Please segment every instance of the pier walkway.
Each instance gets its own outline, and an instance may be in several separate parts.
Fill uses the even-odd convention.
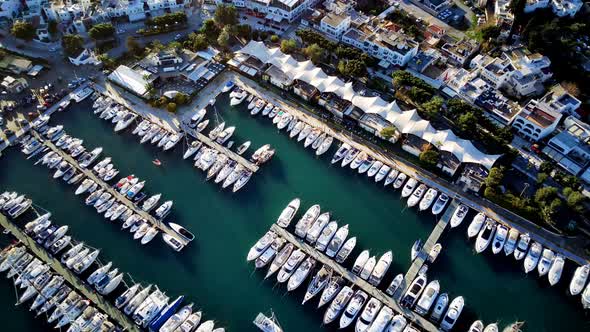
[[[328,257],[303,241],[297,238],[291,233],[275,224],[270,227],[274,232],[294,245],[316,260],[320,263],[328,266],[341,275],[348,281],[364,291],[371,296],[376,298],[383,303],[397,312],[402,314],[413,324],[417,326],[423,331],[434,332],[438,331],[437,327],[423,317],[412,311],[399,305],[397,301],[387,295],[383,292],[343,267],[332,259]]]
[[[402,283],[397,289],[393,296],[398,302],[411,283],[416,277],[423,266],[428,262],[429,254],[435,244],[438,243],[452,216],[459,203],[457,199],[453,199],[446,209],[444,214],[438,221],[433,230],[426,241],[423,245],[422,248],[404,276],[404,279]]]
[[[99,178],[89,169],[85,169],[79,166],[78,162],[68,154],[61,150],[48,140],[44,140],[44,144],[57,153],[69,163],[75,167],[78,172],[84,173],[85,176],[91,179],[103,189],[107,191],[121,203],[125,204],[130,209],[148,222],[156,227],[161,231],[175,237],[184,246],[188,245],[188,242],[180,236],[173,230],[165,224],[148,213],[139,208],[123,195],[113,189],[113,187]],[[33,131],[31,132],[39,139],[41,138],[37,132]]]
[[[207,136],[189,127],[182,122],[181,127],[184,132],[212,148],[224,154],[233,160],[240,164],[253,173],[257,172],[259,168],[256,164],[253,163],[222,145],[212,140]]]
[[[27,235],[19,228],[4,216],[0,214],[0,225],[10,231],[16,238],[30,249],[37,257],[45,262],[57,273],[63,276],[67,282],[83,296],[91,301],[97,307],[105,313],[125,331],[139,332],[140,330],[133,322],[113,305],[107,301],[87,284],[77,277],[73,272],[68,269],[56,258],[51,255],[40,245]]]

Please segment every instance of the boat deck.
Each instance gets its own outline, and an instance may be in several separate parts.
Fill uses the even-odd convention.
[[[416,259],[412,263],[410,267],[404,276],[404,279],[402,283],[395,292],[394,297],[397,301],[401,300],[402,295],[404,294],[407,288],[415,278],[420,270],[427,261],[431,250],[436,243],[438,243],[455,210],[459,204],[459,200],[453,199],[450,203],[442,217],[438,221],[433,230],[424,244]]]
[[[184,132],[212,148],[224,154],[233,160],[240,164],[253,173],[257,172],[259,168],[256,164],[253,163],[222,145],[212,140],[207,136],[197,132],[197,131],[187,126],[183,123],[181,127]]]
[[[133,322],[113,305],[107,301],[92,288],[71,271],[64,266],[58,259],[50,254],[40,245],[27,235],[18,227],[10,221],[4,216],[0,214],[0,225],[8,230],[21,242],[25,245],[40,259],[46,263],[57,273],[63,276],[67,282],[83,296],[91,301],[93,305],[105,313],[125,331],[139,332],[140,330]]]
[[[123,203],[135,213],[156,227],[161,231],[172,236],[173,236],[185,246],[189,243],[186,240],[179,236],[175,231],[165,224],[148,213],[139,208],[134,204],[125,196],[113,189],[113,187],[99,178],[89,169],[84,169],[80,167],[77,161],[68,154],[58,148],[51,142],[47,140],[44,140],[44,144],[64,158],[69,163],[75,167],[77,171],[85,174],[85,176],[91,179],[99,185],[99,187],[107,191],[116,198],[118,202]],[[39,134],[34,131],[31,132],[39,139],[40,138]]]
[[[302,250],[308,255],[314,258],[320,263],[328,266],[341,275],[348,281],[364,291],[371,296],[377,298],[383,303],[397,312],[403,314],[412,324],[417,326],[423,331],[433,332],[438,331],[437,327],[423,317],[412,311],[399,305],[394,299],[375,287],[343,267],[332,259],[328,257],[303,241],[297,238],[291,233],[275,224],[270,227],[277,234],[293,244],[298,248]]]

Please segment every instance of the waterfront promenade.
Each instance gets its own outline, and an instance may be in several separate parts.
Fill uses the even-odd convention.
[[[65,160],[76,168],[78,172],[83,173],[86,177],[91,179],[103,189],[107,191],[120,202],[124,204],[136,214],[165,233],[175,237],[184,246],[188,245],[188,242],[180,236],[163,222],[153,217],[153,216],[139,208],[123,195],[113,189],[114,188],[95,175],[91,170],[80,167],[77,161],[73,159],[70,155],[64,152],[48,140],[45,140],[44,144],[57,153]],[[40,137],[36,132],[32,131],[33,134],[39,139]]]
[[[328,257],[303,241],[297,238],[291,233],[275,224],[273,224],[270,229],[300,249],[320,263],[328,266],[343,277],[349,282],[364,291],[371,296],[376,298],[385,305],[402,314],[413,324],[419,327],[422,331],[433,332],[438,331],[438,328],[429,321],[412,311],[399,305],[397,301],[387,295],[375,287],[343,267],[332,259]]]
[[[114,321],[126,331],[139,332],[140,330],[131,320],[109,302],[107,301],[93,289],[79,278],[73,272],[68,269],[56,258],[51,255],[41,246],[10,221],[4,216],[0,214],[0,225],[11,232],[18,240],[29,248],[33,254],[46,263],[57,273],[63,276],[68,283],[83,296],[91,301],[98,308],[109,316]]]

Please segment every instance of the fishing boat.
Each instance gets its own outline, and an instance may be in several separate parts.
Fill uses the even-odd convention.
[[[506,226],[502,225],[498,225],[492,245],[492,251],[494,254],[498,254],[503,248],[507,238],[508,234],[508,229]]]
[[[554,259],[549,270],[548,277],[549,282],[551,286],[554,286],[560,280],[565,262],[563,255],[557,254]]]
[[[348,257],[356,245],[356,237],[352,237],[347,240],[342,246],[336,255],[335,260],[335,261],[339,263],[343,263]]]
[[[296,214],[300,206],[300,200],[299,198],[295,198],[285,207],[279,216],[276,222],[279,226],[284,228],[288,227],[292,220]]]
[[[468,237],[471,238],[479,234],[479,233],[483,226],[485,221],[486,221],[486,217],[484,213],[480,212],[473,219],[468,228],[467,233]]]
[[[352,297],[354,293],[352,289],[348,286],[344,286],[337,295],[333,302],[329,306],[324,315],[323,324],[328,324],[335,320],[340,314]]]
[[[272,262],[265,276],[265,280],[266,279],[272,275],[282,267],[286,262],[291,255],[293,251],[294,247],[294,245],[290,243],[286,244],[275,257]]]
[[[584,288],[588,279],[590,272],[590,263],[582,266],[577,267],[572,278],[570,282],[569,289],[569,293],[574,296],[580,294]]]
[[[417,302],[415,310],[418,314],[423,316],[427,314],[434,303],[437,297],[440,290],[440,285],[437,279],[428,284]]]
[[[454,228],[460,225],[463,221],[469,210],[469,209],[466,205],[460,204],[459,204],[455,210],[451,218],[450,223],[450,228]]]
[[[475,249],[477,253],[480,253],[487,249],[491,242],[494,236],[497,227],[496,223],[489,219],[488,219],[483,227],[478,234],[475,245]]]
[[[447,293],[443,293],[438,296],[438,297],[435,304],[431,314],[430,317],[431,320],[436,323],[442,318],[446,311],[449,301],[449,297]]]
[[[440,326],[444,331],[448,331],[452,329],[456,323],[463,309],[464,305],[464,298],[461,296],[454,298],[451,302],[447,311],[442,321]]]
[[[363,250],[359,255],[353,264],[352,273],[359,275],[360,273],[370,256],[370,252],[367,250]]]
[[[302,304],[304,304],[315,296],[326,287],[332,277],[333,271],[329,266],[323,265],[321,269],[316,273],[309,284],[304,297]]]
[[[336,255],[343,245],[349,233],[349,229],[348,224],[347,225],[341,226],[336,232],[328,244],[326,248],[326,255],[329,257],[333,257]]]
[[[367,303],[360,315],[356,323],[355,328],[355,332],[365,332],[371,325],[380,311],[382,304],[376,297],[372,297]]]
[[[528,273],[534,269],[537,265],[539,261],[543,248],[541,244],[535,241],[536,242],[533,242],[525,258],[524,263],[524,267],[525,273]]]
[[[315,266],[317,261],[311,257],[307,257],[303,263],[301,263],[297,269],[290,277],[287,284],[287,290],[290,291],[297,289],[305,280]]]
[[[516,260],[520,260],[524,258],[527,252],[529,246],[530,240],[530,236],[527,234],[521,234],[517,245],[514,251],[514,256]]]

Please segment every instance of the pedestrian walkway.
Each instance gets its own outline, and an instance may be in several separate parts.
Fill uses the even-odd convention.
[[[408,321],[417,326],[423,331],[433,332],[438,331],[437,327],[423,317],[408,309],[399,305],[399,303],[375,287],[343,267],[332,259],[328,257],[303,241],[297,238],[291,233],[275,224],[273,224],[270,229],[297,247],[302,250],[308,255],[312,257],[321,264],[328,266],[355,286],[361,289],[371,296],[376,298],[385,305],[404,315]]]
[[[84,297],[90,300],[95,306],[108,315],[114,321],[126,331],[139,332],[140,330],[132,321],[114,306],[100,295],[93,289],[70,270],[65,267],[58,259],[50,254],[40,245],[4,216],[0,214],[0,225],[11,232],[18,240],[26,246],[40,259],[46,263],[57,273],[63,276],[68,283]]]

